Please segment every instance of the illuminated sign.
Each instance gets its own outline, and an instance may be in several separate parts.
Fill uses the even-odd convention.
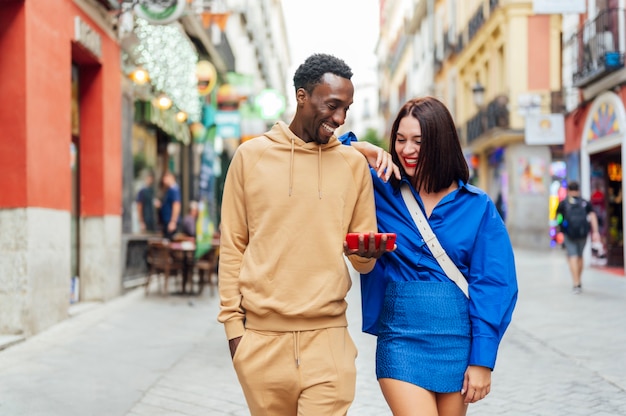
[[[255,98],[255,105],[259,111],[262,118],[265,119],[274,119],[279,117],[285,110],[285,98],[281,94],[274,90],[270,89],[265,89]]]
[[[198,92],[200,96],[206,96],[212,91],[216,84],[217,78],[217,73],[214,65],[210,61],[202,60],[197,63],[196,68],[196,74],[198,81]]]
[[[186,0],[142,0],[135,6],[134,10],[137,15],[142,18],[153,24],[161,25],[170,23],[180,18],[185,10]]]

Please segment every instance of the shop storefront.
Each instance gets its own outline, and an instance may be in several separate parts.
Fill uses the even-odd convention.
[[[104,301],[119,295],[121,176],[121,87],[119,65],[120,48],[99,6],[87,2],[68,0],[51,2],[24,1],[0,2],[0,55],[11,58],[0,60],[0,73],[6,82],[0,82],[0,131],[4,145],[0,149],[0,164],[4,173],[0,177],[0,251],[10,262],[0,262],[0,304],[2,308],[0,334],[34,334],[66,318],[72,301]]]
[[[162,196],[161,179],[166,171],[173,173],[181,190],[182,204],[181,219],[186,213],[189,201],[197,197],[194,182],[194,156],[190,125],[201,120],[201,104],[197,75],[198,53],[182,27],[176,24],[168,25],[151,24],[144,19],[136,18],[131,33],[123,38],[122,68],[127,78],[124,84],[124,92],[130,110],[124,113],[128,128],[124,130],[124,175],[123,190],[125,197],[123,202],[122,269],[122,284],[126,289],[143,283],[147,274],[145,259],[147,239],[162,236],[158,205],[151,206],[155,221],[152,227],[145,227],[140,222],[137,197],[146,185],[146,178],[150,176],[154,179],[149,186],[151,199],[158,201]]]
[[[612,92],[605,92],[597,97],[590,106],[586,117],[582,134],[580,154],[581,178],[581,189],[583,197],[590,200],[599,220],[600,232],[602,239],[602,244],[593,244],[590,248],[591,264],[613,267],[624,267],[623,220],[624,214],[622,198],[624,188],[622,178],[622,158],[626,144],[626,114],[621,97]]]

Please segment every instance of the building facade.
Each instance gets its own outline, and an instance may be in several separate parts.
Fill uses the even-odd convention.
[[[1,161],[0,241],[0,347],[6,337],[23,339],[67,318],[80,303],[104,302],[145,281],[145,248],[147,239],[161,236],[159,229],[146,232],[138,227],[136,197],[146,171],[155,174],[154,194],[158,197],[158,182],[165,171],[174,172],[182,192],[183,216],[191,199],[210,198],[215,210],[219,197],[219,182],[227,169],[229,157],[223,138],[215,136],[215,131],[235,131],[231,138],[234,148],[242,139],[247,120],[259,119],[254,98],[269,88],[283,95],[289,59],[280,1],[247,2],[242,0],[178,1],[164,12],[157,2],[135,2],[108,0],[0,0],[0,54],[11,57],[0,62],[0,95]],[[241,78],[247,81],[237,86],[236,105],[248,105],[250,110],[231,124],[216,116],[222,88]],[[219,224],[218,212],[212,212],[214,225]],[[263,43],[256,39],[258,33],[264,33]],[[250,5],[257,7],[250,16]],[[264,132],[264,121],[258,131]]]
[[[0,333],[29,335],[40,331],[67,317],[71,291],[80,292],[84,300],[107,300],[120,294],[121,164],[121,77],[119,65],[120,48],[107,20],[107,10],[98,3],[60,0],[47,2],[23,0],[0,2],[0,53],[11,58],[0,61],[0,71],[3,81],[0,85],[0,122],[3,146],[0,151],[0,162],[3,167],[0,184],[4,190],[0,199]]]
[[[380,0],[381,10],[385,10],[390,21],[382,20],[380,48],[381,110],[388,124],[402,103],[408,98],[423,95],[434,95],[447,105],[454,117],[472,175],[471,182],[488,192],[500,209],[514,244],[533,247],[549,247],[552,240],[549,233],[550,219],[550,198],[553,164],[562,158],[562,137],[560,145],[556,139],[530,144],[526,130],[534,116],[551,115],[554,98],[561,89],[561,16],[535,14],[532,1],[492,0],[409,0],[394,2]]]
[[[593,264],[618,268],[623,271],[625,254],[623,241],[624,223],[622,165],[623,155],[626,148],[626,92],[624,88],[626,81],[626,70],[624,66],[624,53],[626,49],[626,3],[622,0],[586,0],[583,13],[570,15],[564,22],[563,78],[566,113],[566,139],[564,150],[567,167],[567,179],[580,181],[582,197],[590,200],[599,218],[602,244],[587,248],[587,255]]]

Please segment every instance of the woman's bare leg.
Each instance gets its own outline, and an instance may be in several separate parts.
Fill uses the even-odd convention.
[[[413,384],[395,379],[386,378],[382,378],[378,380],[383,394],[394,416],[438,416],[436,394]]]
[[[383,394],[394,416],[465,416],[467,411],[468,406],[464,404],[464,399],[460,392],[450,393],[435,393],[410,383],[398,380],[387,378],[382,378],[378,380]]]
[[[454,393],[437,393],[436,397],[438,412],[438,416],[465,416],[467,411],[468,407],[464,402],[464,397],[459,391]]]

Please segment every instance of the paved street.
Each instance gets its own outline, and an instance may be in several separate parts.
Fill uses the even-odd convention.
[[[223,329],[216,321],[218,298],[208,290],[200,297],[161,296],[154,294],[145,297],[142,290],[135,290],[124,296],[75,316],[40,334],[0,352],[0,416],[71,416],[248,415],[247,410],[231,364]],[[516,250],[520,296],[512,324],[503,341],[493,379],[492,392],[483,402],[470,406],[469,416],[558,416],[562,415],[607,416],[626,416],[626,278],[595,269],[587,269],[583,277],[583,295],[571,294],[569,277],[562,249],[544,252]],[[358,278],[350,295],[349,319],[351,331],[359,348],[357,394],[349,416],[390,415],[374,377],[373,363],[375,338],[360,332]]]

